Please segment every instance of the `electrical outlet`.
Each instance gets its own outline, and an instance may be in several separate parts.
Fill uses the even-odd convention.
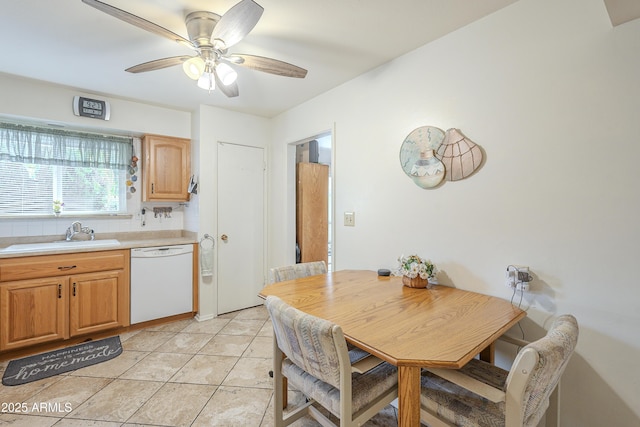
[[[529,283],[523,282],[516,284],[518,290],[525,292],[529,291],[530,288]]]
[[[532,279],[531,275],[530,275],[528,266],[512,265],[508,265],[506,272],[506,279],[505,283],[507,287],[523,291],[529,291],[529,283]]]
[[[344,212],[344,225],[347,226],[355,226],[355,213],[353,212]]]

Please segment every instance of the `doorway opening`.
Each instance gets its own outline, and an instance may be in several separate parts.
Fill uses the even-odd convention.
[[[295,157],[296,169],[296,262],[326,261],[328,271],[332,271],[333,246],[332,153],[332,135],[330,131],[295,143],[296,153]]]

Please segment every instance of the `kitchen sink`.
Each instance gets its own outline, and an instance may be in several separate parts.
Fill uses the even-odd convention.
[[[82,248],[96,248],[117,246],[121,243],[115,239],[105,239],[103,240],[76,240],[68,241],[64,240],[49,242],[21,244],[14,244],[2,250],[2,252],[27,252],[54,251],[63,249]]]

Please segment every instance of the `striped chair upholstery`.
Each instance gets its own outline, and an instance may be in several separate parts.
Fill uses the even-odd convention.
[[[323,274],[327,273],[327,268],[324,261],[316,261],[314,262],[300,263],[288,266],[269,269],[268,283],[273,283],[290,280],[315,275]]]
[[[421,420],[429,425],[500,427],[537,426],[544,415],[549,404],[549,397],[555,389],[576,345],[578,336],[578,323],[572,315],[562,315],[555,320],[545,337],[527,345],[519,352],[509,372],[488,363],[474,359],[458,371],[448,380],[438,375],[439,371],[445,376],[451,375],[447,370],[424,370],[421,379],[422,390],[421,397]],[[486,385],[490,386],[489,395],[482,392]]]
[[[324,425],[334,424],[313,406],[315,401],[341,420],[340,426],[359,426],[372,417],[397,397],[397,370],[393,365],[382,363],[362,374],[353,373],[347,345],[342,330],[338,325],[305,313],[290,306],[277,297],[268,296],[265,303],[274,327],[274,406],[276,427],[287,426],[306,414],[310,414]],[[283,406],[282,379],[283,375],[287,377],[290,385],[299,390],[309,399],[308,403],[284,417]]]

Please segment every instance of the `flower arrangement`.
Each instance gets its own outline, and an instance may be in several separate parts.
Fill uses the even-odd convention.
[[[395,272],[396,275],[406,276],[410,278],[414,278],[419,277],[423,279],[426,279],[434,277],[436,270],[435,265],[430,260],[421,258],[417,255],[403,256],[403,255],[398,258],[399,265]]]
[[[61,213],[62,209],[62,208],[64,205],[64,203],[62,201],[58,200],[53,200],[53,205],[52,205],[54,213],[58,214]]]

